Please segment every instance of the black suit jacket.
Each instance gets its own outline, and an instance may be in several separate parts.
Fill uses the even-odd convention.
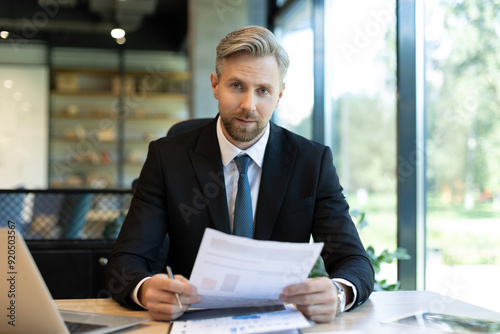
[[[123,305],[133,308],[137,307],[130,298],[130,292],[143,277],[154,274],[152,271],[158,258],[160,247],[167,233],[170,239],[168,255],[165,263],[171,266],[174,273],[189,277],[191,272],[204,231],[207,226],[230,234],[230,228],[221,155],[216,134],[216,118],[207,125],[195,130],[169,138],[163,138],[150,143],[148,155],[137,183],[137,187],[128,213],[107,266],[106,285],[114,299]],[[330,277],[343,278],[351,282],[356,286],[358,293],[355,305],[359,305],[368,298],[373,289],[374,273],[350,216],[333,163],[331,150],[325,146],[308,140],[271,123],[269,140],[265,151],[260,189],[255,218],[254,239],[294,242],[308,242],[312,233],[315,241],[326,242],[322,255]]]

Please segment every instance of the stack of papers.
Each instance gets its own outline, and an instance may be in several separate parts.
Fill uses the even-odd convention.
[[[215,334],[223,334],[228,333],[232,334],[245,333],[269,333],[273,332],[286,333],[297,333],[296,329],[309,327],[312,324],[298,311],[292,307],[287,306],[285,310],[276,312],[252,314],[248,315],[207,319],[180,321],[173,321],[169,334],[185,334],[192,333]]]
[[[310,322],[293,306],[283,304],[279,299],[284,287],[305,281],[319,256],[324,243],[292,243],[256,240],[230,235],[211,229],[206,228],[189,282],[198,289],[198,294],[202,296],[202,303],[190,305],[192,313],[186,312],[184,318],[190,320],[178,320],[173,322],[170,329],[170,334],[207,333],[269,333],[273,332],[286,333],[298,333],[297,329],[311,326]],[[251,309],[248,313],[240,311],[245,307]],[[233,309],[234,313],[229,312],[228,308]],[[204,314],[210,314],[208,319]]]

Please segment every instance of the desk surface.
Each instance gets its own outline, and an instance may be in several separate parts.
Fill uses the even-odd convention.
[[[500,314],[493,311],[427,291],[401,291],[397,292],[374,292],[366,303],[352,311],[341,314],[330,324],[317,324],[312,327],[303,330],[304,333],[315,333],[345,330],[352,334],[359,333],[401,333],[403,327],[381,324],[380,321],[402,314],[415,312],[421,310],[440,313],[445,313],[470,317],[487,319],[500,321]],[[73,300],[55,300],[58,309],[136,316],[149,318],[148,311],[132,311],[122,307],[110,299],[77,299]],[[157,322],[151,320],[126,331],[128,333],[167,333],[170,324],[163,322]],[[411,328],[404,328],[404,333],[412,333]]]

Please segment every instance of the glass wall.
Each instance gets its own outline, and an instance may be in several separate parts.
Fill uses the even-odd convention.
[[[424,149],[427,158],[425,176],[426,206],[418,208],[425,214],[426,245],[425,284],[426,289],[482,306],[500,312],[496,296],[492,298],[483,287],[495,286],[500,273],[500,130],[500,2],[473,0],[450,1],[446,0],[432,1],[423,2],[425,65],[423,71],[425,89],[424,108],[418,110],[425,113],[425,143],[418,137],[416,147]],[[315,87],[324,91],[325,143],[332,147],[342,184],[352,209],[364,212],[370,224],[360,232],[365,246],[374,246],[377,253],[384,249],[395,250],[397,224],[396,203],[407,203],[410,198],[397,198],[396,187],[397,142],[396,131],[397,117],[396,60],[396,0],[352,2],[332,0],[321,2],[325,7],[325,37],[325,87]],[[278,31],[295,32],[291,17],[312,19],[312,1],[293,1],[294,5],[310,6],[284,19],[292,11],[286,8],[280,16],[283,20],[277,21]],[[419,32],[421,3],[416,0],[407,5],[418,5],[417,26],[412,21],[399,21],[402,38]],[[304,40],[297,38],[285,47],[302,45],[301,53],[313,52],[312,37]],[[391,282],[396,280],[396,266],[383,267],[378,279],[387,278]],[[313,57],[310,61],[299,64],[308,71],[298,82],[309,83]],[[414,79],[400,73],[398,80],[410,88]],[[306,96],[312,96],[311,85],[302,85]],[[416,58],[422,57],[418,44]],[[422,274],[423,268],[419,266],[417,276]],[[417,126],[415,119],[408,127]]]
[[[331,146],[334,152],[334,162],[337,167],[351,210],[363,210],[369,225],[359,231],[365,247],[373,246],[377,254],[386,249],[393,252],[396,247],[396,68],[396,37],[395,0],[363,1],[363,6],[357,2],[337,1],[325,1],[325,47],[326,51],[325,62],[325,122],[326,144]],[[390,284],[397,280],[396,263],[381,269],[378,279],[387,279]]]
[[[378,253],[385,249],[393,252],[396,248],[396,162],[394,158],[396,150],[396,69],[395,0],[364,1],[363,5],[338,0],[324,2],[325,34],[325,86],[316,89],[324,89],[324,123],[315,126],[325,126],[325,144],[332,148],[337,169],[354,218],[358,218],[357,212],[364,212],[369,225],[359,229],[365,247],[373,246]],[[291,64],[285,81],[287,85],[279,109],[275,113],[275,122],[308,138],[313,139],[314,73],[314,58],[313,1],[303,0],[294,2],[284,10],[275,22],[275,32],[290,56]],[[383,268],[378,279],[387,279],[389,284],[397,281],[396,263]],[[318,51],[324,46],[316,45]]]
[[[426,285],[427,289],[499,311],[498,300],[480,287],[496,286],[500,275],[500,82],[500,1],[432,1],[425,1],[426,94],[427,124],[427,248]]]
[[[364,212],[369,225],[360,229],[361,237],[366,247],[373,246],[377,253],[385,249],[392,251],[396,250],[396,162],[394,158],[396,150],[396,69],[395,0],[365,1],[363,5],[338,0],[325,2],[325,59],[324,116],[325,144],[332,148],[337,169],[354,218],[359,217],[356,212]],[[286,80],[287,87],[274,119],[277,123],[308,138],[313,138],[314,79],[313,75],[314,57],[313,5],[310,0],[294,1],[276,20],[275,32],[290,56],[291,64]],[[393,283],[397,282],[396,263],[382,268],[378,278]]]

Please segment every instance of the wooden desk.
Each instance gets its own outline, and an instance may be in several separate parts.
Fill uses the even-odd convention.
[[[421,310],[459,315],[500,321],[500,314],[477,306],[446,297],[432,292],[424,291],[402,291],[398,292],[374,292],[366,303],[351,312],[342,313],[334,322],[327,324],[317,324],[310,328],[304,329],[303,333],[316,333],[343,330],[349,330],[351,334],[362,333],[423,333],[417,330],[413,331],[409,328],[380,324],[380,321],[401,314],[415,312]],[[89,312],[136,316],[150,318],[147,311],[132,311],[120,306],[111,299],[80,299],[78,300],[56,300],[56,304],[59,309],[73,310]],[[149,321],[125,332],[130,333],[167,333],[170,324],[163,322]]]

